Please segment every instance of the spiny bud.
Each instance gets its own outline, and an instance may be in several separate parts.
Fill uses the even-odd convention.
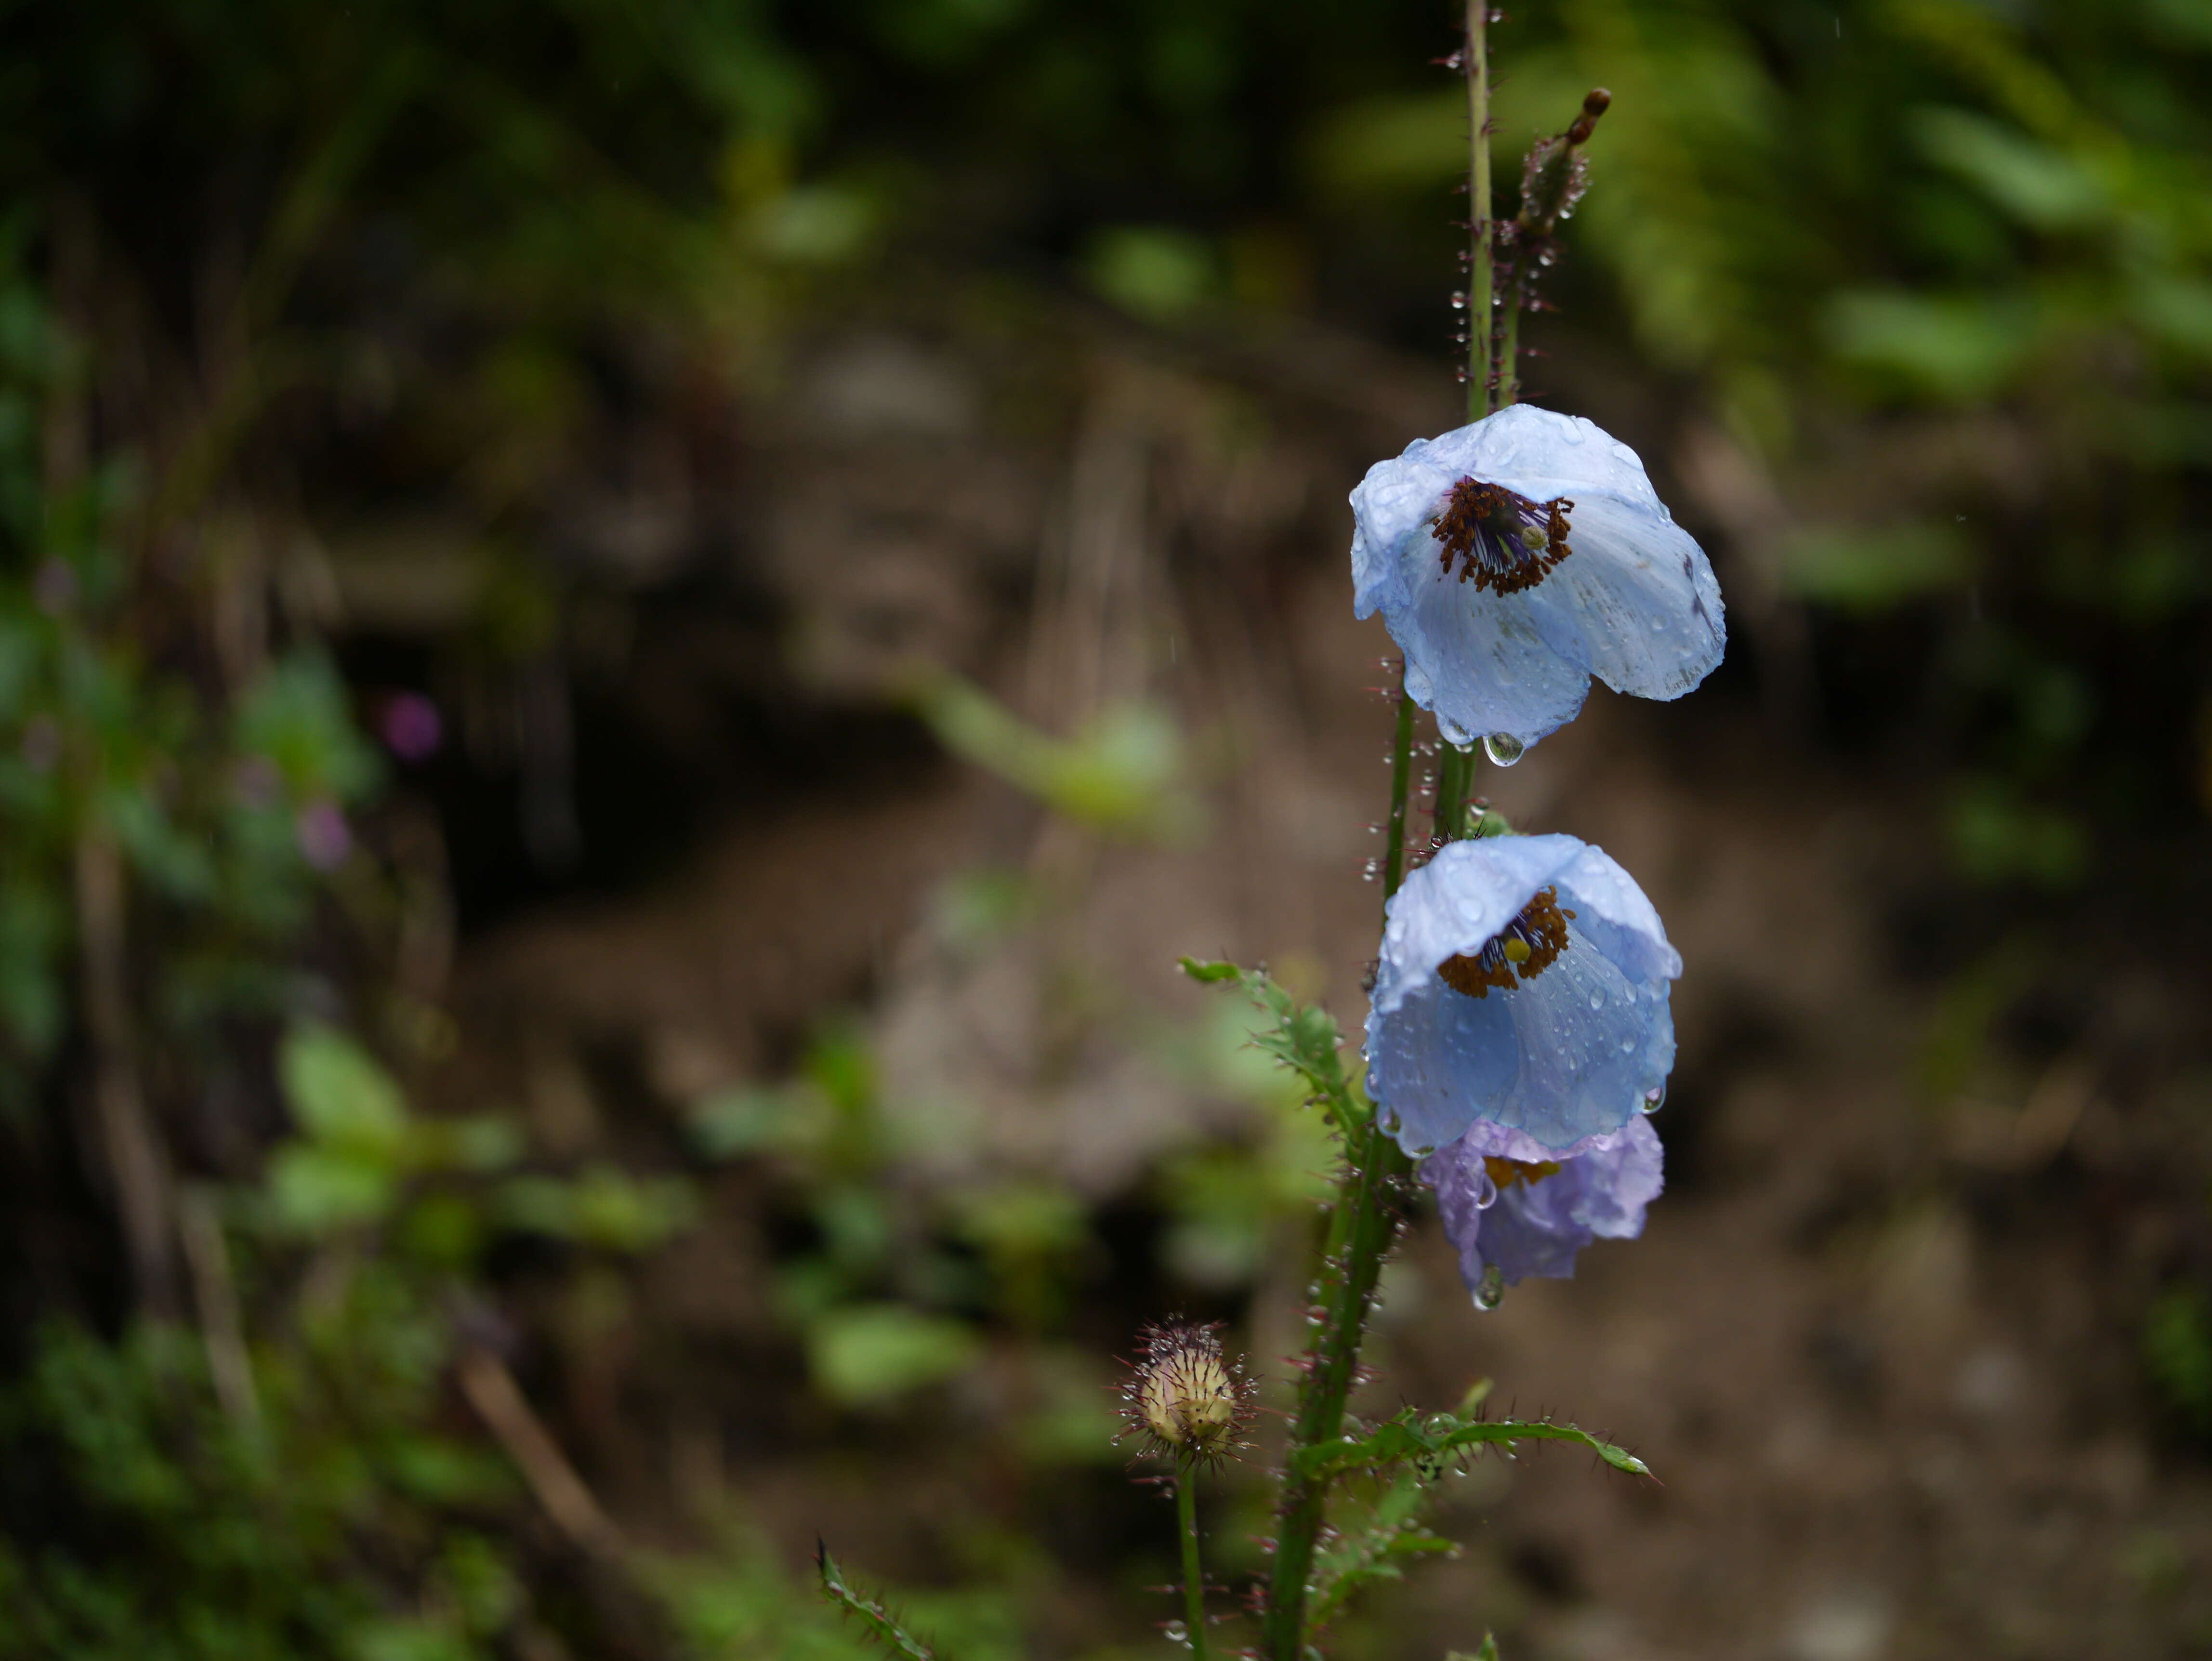
[[[1196,1323],[1175,1317],[1147,1327],[1140,1335],[1140,1354],[1122,1389],[1124,1411],[1130,1430],[1147,1439],[1153,1449],[1182,1461],[1200,1460],[1215,1463],[1242,1445],[1238,1439],[1252,1416],[1253,1383],[1244,1376],[1243,1365],[1225,1358],[1218,1338],[1218,1323]]]

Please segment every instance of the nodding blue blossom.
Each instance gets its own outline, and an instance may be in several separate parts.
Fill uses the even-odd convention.
[[[1662,1148],[1650,1120],[1638,1116],[1616,1131],[1588,1138],[1571,1152],[1548,1151],[1524,1133],[1480,1120],[1462,1137],[1422,1162],[1419,1178],[1434,1190],[1446,1233],[1457,1252],[1462,1275],[1479,1307],[1494,1307],[1503,1287],[1530,1276],[1571,1278],[1577,1253],[1597,1238],[1631,1238],[1642,1232],[1646,1208],[1662,1189]]]
[[[1357,617],[1380,611],[1405,657],[1405,689],[1455,744],[1496,733],[1530,745],[1570,721],[1584,703],[1592,674],[1618,691],[1667,701],[1693,689],[1719,662],[1726,640],[1721,594],[1706,556],[1660,502],[1637,455],[1588,421],[1520,404],[1373,465],[1350,498],[1356,518],[1352,557]]]
[[[1523,1134],[1553,1153],[1577,1151],[1588,1138],[1616,1131],[1660,1101],[1675,1051],[1668,986],[1682,967],[1654,908],[1630,876],[1601,850],[1568,835],[1553,834],[1451,842],[1411,876],[1389,904],[1365,1035],[1369,1092],[1403,1147],[1419,1158],[1461,1139],[1479,1119]]]

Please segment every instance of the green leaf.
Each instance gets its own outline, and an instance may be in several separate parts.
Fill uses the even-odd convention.
[[[680,1178],[638,1179],[611,1165],[593,1165],[572,1180],[542,1175],[519,1176],[501,1184],[497,1196],[499,1215],[509,1226],[627,1255],[650,1251],[696,1220],[698,1198],[690,1184]]]
[[[1909,522],[1883,526],[1809,526],[1790,536],[1780,550],[1784,582],[1793,593],[1848,611],[1872,613],[1914,598],[1964,587],[1972,575],[1972,553],[1965,538],[1952,525],[1933,522]]]
[[[1914,112],[1909,119],[1921,149],[1929,158],[1980,190],[1991,201],[2030,228],[2049,232],[2087,227],[2110,216],[2112,204],[2102,185],[2071,155],[1982,115],[1958,108],[1929,107]]]
[[[1238,979],[1243,973],[1237,964],[1224,961],[1201,961],[1185,956],[1179,960],[1182,970],[1193,979],[1204,984]]]
[[[1511,1445],[1522,1440],[1563,1440],[1590,1448],[1605,1463],[1631,1475],[1650,1475],[1649,1467],[1638,1457],[1576,1427],[1545,1419],[1533,1421],[1470,1420],[1451,1413],[1425,1415],[1409,1408],[1365,1436],[1300,1448],[1293,1454],[1294,1474],[1302,1480],[1324,1479],[1353,1470],[1412,1463],[1419,1471],[1434,1472],[1463,1450],[1486,1445]]]
[[[961,1322],[919,1311],[902,1305],[878,1302],[835,1308],[818,1317],[807,1335],[811,1364],[817,1384],[830,1398],[847,1406],[879,1403],[964,1372],[976,1358],[980,1346],[973,1331]]]
[[[388,1073],[354,1041],[335,1029],[318,1023],[295,1026],[283,1038],[277,1067],[284,1093],[302,1132],[313,1141],[345,1150],[368,1159],[397,1163],[408,1135],[408,1114],[402,1092]]]
[[[1455,1543],[1430,1533],[1421,1524],[1420,1512],[1428,1497],[1429,1486],[1417,1471],[1402,1475],[1377,1503],[1365,1525],[1342,1528],[1340,1539],[1316,1556],[1314,1591],[1309,1603],[1309,1625],[1316,1629],[1327,1624],[1356,1590],[1374,1579],[1403,1578],[1400,1561],[1407,1557],[1455,1553]]]
[[[1909,390],[1958,404],[1990,398],[2010,384],[2024,367],[2035,339],[2034,316],[2023,299],[1981,293],[1936,295],[1888,289],[1840,292],[1830,301],[1826,326],[1838,356]]]
[[[826,1550],[826,1544],[817,1541],[817,1569],[823,1595],[842,1611],[859,1619],[866,1635],[883,1644],[903,1661],[937,1661],[934,1651],[905,1631],[878,1601],[861,1596],[846,1585],[840,1568]]]
[[[910,694],[919,711],[946,748],[1035,795],[1060,813],[1103,830],[1132,837],[1176,837],[1194,824],[1198,809],[1178,786],[1182,767],[1181,733],[1169,714],[1156,707],[1123,703],[1104,709],[1072,739],[1058,739],[1029,726],[970,683],[939,670],[917,678]]]
[[[1212,298],[1219,285],[1217,258],[1205,241],[1185,232],[1163,227],[1125,226],[1103,228],[1092,240],[1083,265],[1091,286],[1107,300],[1149,321],[1165,324],[1178,319]]]
[[[280,1225],[304,1233],[320,1233],[378,1221],[388,1214],[398,1195],[398,1174],[389,1164],[362,1158],[350,1149],[298,1141],[280,1148],[271,1159],[268,1175],[268,1197]]]

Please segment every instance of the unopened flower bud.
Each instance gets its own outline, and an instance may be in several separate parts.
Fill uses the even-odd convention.
[[[1233,1450],[1251,1415],[1252,1383],[1244,1377],[1242,1365],[1224,1356],[1217,1324],[1172,1320],[1146,1328],[1141,1336],[1141,1354],[1123,1388],[1124,1409],[1130,1429],[1147,1438],[1157,1450],[1182,1459],[1218,1460]]]

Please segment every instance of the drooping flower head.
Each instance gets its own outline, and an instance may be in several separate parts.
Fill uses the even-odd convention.
[[[1242,1364],[1224,1357],[1218,1323],[1190,1323],[1176,1317],[1146,1327],[1139,1337],[1140,1355],[1122,1386],[1123,1414],[1128,1430],[1144,1438],[1151,1448],[1182,1462],[1197,1460],[1216,1464],[1242,1445],[1239,1439],[1253,1417],[1254,1382],[1246,1376]]]
[[[1457,1251],[1462,1276],[1479,1307],[1494,1307],[1503,1287],[1530,1276],[1571,1278],[1577,1253],[1597,1238],[1627,1238],[1641,1234],[1646,1208],[1662,1187],[1662,1149],[1649,1118],[1636,1116],[1618,1130],[1586,1139],[1577,1153],[1555,1153],[1522,1132],[1483,1120],[1421,1164],[1419,1178],[1435,1191],[1446,1234]]]
[[[1524,1135],[1548,1157],[1583,1151],[1588,1139],[1618,1131],[1659,1098],[1675,1051],[1668,984],[1682,967],[1650,903],[1624,870],[1598,849],[1556,833],[1452,842],[1412,874],[1389,904],[1366,1032],[1369,1092],[1404,1148],[1419,1157],[1457,1141],[1480,1119]]]
[[[1587,420],[1516,404],[1373,466],[1350,497],[1356,518],[1352,557],[1357,617],[1381,611],[1406,660],[1405,688],[1455,744],[1496,733],[1528,745],[1564,726],[1582,708],[1592,674],[1619,691],[1665,701],[1691,691],[1721,660],[1725,636],[1721,594],[1705,555],[1660,502],[1637,455]]]

